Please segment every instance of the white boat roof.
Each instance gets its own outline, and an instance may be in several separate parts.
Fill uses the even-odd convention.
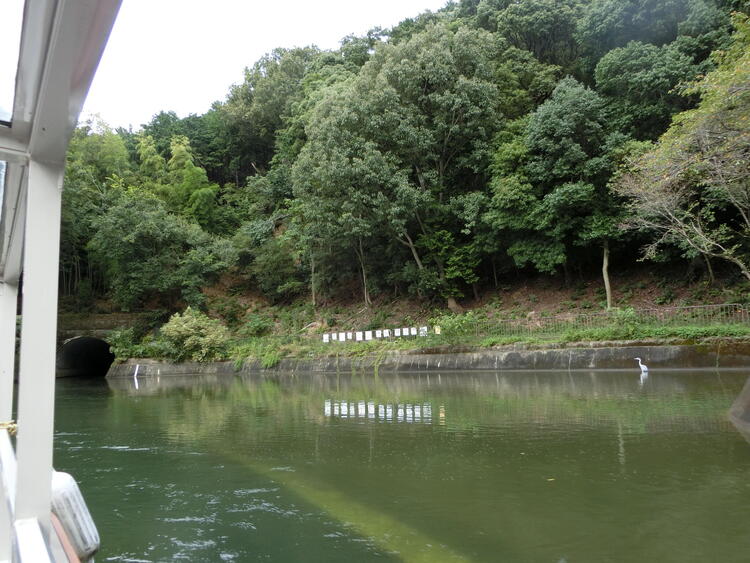
[[[15,88],[0,88],[0,253],[0,282],[17,283],[21,271],[26,189],[29,160],[63,166],[68,145],[120,6],[120,0],[4,0],[0,7],[0,18],[9,37],[18,40],[17,63],[9,59],[7,50],[0,55],[7,59],[0,61],[0,83],[15,71]]]

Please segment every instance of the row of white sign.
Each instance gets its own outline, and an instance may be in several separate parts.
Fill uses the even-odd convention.
[[[367,341],[377,339],[396,337],[418,336],[422,337],[427,336],[429,329],[425,326],[423,327],[411,327],[391,329],[384,329],[364,331],[343,332],[325,333],[322,338],[324,343],[334,342],[357,341]]]
[[[324,400],[324,417],[369,419],[390,422],[396,421],[409,423],[413,422],[432,423],[432,405],[428,403],[418,404],[377,404],[373,401],[359,401],[355,402],[334,400]],[[440,419],[444,421],[445,415],[444,406],[440,405]]]

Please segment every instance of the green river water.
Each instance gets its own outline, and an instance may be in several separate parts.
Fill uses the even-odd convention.
[[[748,372],[659,371],[644,380],[635,372],[437,373],[241,376],[129,378],[101,382],[62,379],[57,382],[55,467],[76,477],[99,529],[103,544],[96,561],[452,562],[741,562],[750,561],[750,445],[727,419],[727,411],[747,380]]]

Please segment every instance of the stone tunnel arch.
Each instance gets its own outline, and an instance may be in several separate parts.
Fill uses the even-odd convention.
[[[94,377],[105,377],[115,357],[111,352],[109,344],[102,339],[90,336],[78,336],[64,341],[58,350],[57,359],[57,376]]]

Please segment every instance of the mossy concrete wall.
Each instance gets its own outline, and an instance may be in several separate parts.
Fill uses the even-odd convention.
[[[141,313],[121,313],[99,314],[73,313],[62,313],[58,315],[57,332],[57,341],[61,342],[77,336],[89,336],[103,338],[113,330],[119,328],[127,328],[135,325],[146,316]]]
[[[327,372],[361,370],[397,371],[532,370],[638,369],[633,357],[640,357],[651,369],[718,368],[750,368],[750,340],[717,339],[692,344],[631,342],[609,343],[592,343],[561,348],[530,349],[520,346],[459,352],[442,349],[414,352],[394,352],[378,356],[349,357],[334,356],[305,359],[289,358],[282,360],[271,370],[289,372]],[[168,364],[151,360],[131,360],[126,363],[112,366],[107,377],[132,376],[138,364],[140,375],[171,375],[249,372],[264,371],[259,361],[248,361],[237,367],[233,362]]]
[[[220,362],[198,363],[189,362],[181,363],[174,363],[164,362],[148,359],[131,359],[124,363],[111,365],[106,377],[131,377],[135,374],[147,376],[177,376],[186,375],[233,374],[238,372],[234,362]]]

